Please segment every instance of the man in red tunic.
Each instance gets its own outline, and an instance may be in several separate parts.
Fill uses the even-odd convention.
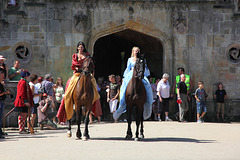
[[[17,94],[16,98],[14,102],[14,106],[16,107],[16,110],[18,113],[19,134],[24,134],[28,133],[25,129],[25,123],[28,113],[28,107],[33,107],[33,97],[32,92],[28,83],[27,80],[29,80],[30,73],[26,70],[21,72],[21,79],[18,83],[17,88]]]

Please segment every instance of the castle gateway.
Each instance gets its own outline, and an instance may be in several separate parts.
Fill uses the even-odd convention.
[[[14,60],[20,60],[21,67],[42,76],[47,73],[51,73],[55,77],[62,76],[65,82],[73,74],[70,68],[72,55],[76,50],[76,46],[79,41],[83,41],[87,45],[87,49],[95,59],[96,69],[96,77],[112,74],[117,74],[122,75],[125,68],[127,59],[130,55],[133,46],[138,46],[145,55],[147,60],[147,63],[152,75],[156,77],[161,77],[164,72],[170,75],[170,83],[172,84],[176,75],[178,67],[184,67],[187,74],[191,75],[193,82],[193,93],[197,87],[197,83],[200,79],[204,82],[207,93],[208,118],[213,119],[215,115],[215,104],[213,100],[213,95],[216,88],[216,84],[220,81],[223,83],[228,94],[228,99],[226,105],[226,114],[230,120],[239,120],[240,114],[240,103],[239,99],[240,81],[240,13],[238,0],[157,0],[153,1],[149,0],[104,0],[100,1],[92,0],[70,0],[66,1],[60,0],[16,0],[15,4],[9,4],[7,0],[0,2],[0,36],[0,54],[7,58],[6,63],[11,67]],[[14,91],[8,99],[7,110],[11,108],[15,95]],[[175,113],[174,102],[171,102],[170,112]]]

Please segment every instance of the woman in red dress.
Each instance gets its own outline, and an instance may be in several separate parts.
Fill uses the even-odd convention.
[[[27,71],[22,71],[21,74],[22,79],[18,82],[17,89],[17,95],[15,101],[14,100],[15,111],[17,111],[19,116],[18,117],[19,130],[19,134],[24,134],[28,133],[25,129],[25,124],[28,113],[28,107],[33,107],[33,97],[32,92],[28,83],[27,80],[29,80],[30,73]]]
[[[74,53],[72,57],[72,64],[71,68],[74,72],[73,76],[68,80],[66,86],[65,90],[65,94],[60,106],[57,116],[60,122],[65,122],[66,118],[68,120],[72,118],[73,103],[72,98],[72,93],[76,85],[80,74],[82,70],[82,66],[84,61],[90,54],[86,49],[84,43],[80,41],[77,45],[77,53]],[[97,90],[97,86],[96,81],[93,75],[90,76],[92,77],[91,79],[93,87],[94,93],[94,98],[93,102],[94,102],[92,109],[93,112],[96,117],[102,115],[102,113],[99,99],[100,97]]]

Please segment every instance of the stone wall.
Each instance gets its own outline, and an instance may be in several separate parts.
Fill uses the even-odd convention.
[[[185,68],[187,74],[191,75],[194,86],[192,92],[197,88],[197,82],[200,80],[204,81],[206,90],[209,95],[208,99],[209,115],[214,116],[215,109],[213,99],[214,92],[217,82],[222,81],[228,94],[227,109],[227,115],[237,117],[240,115],[239,111],[240,69],[239,57],[240,33],[240,15],[237,9],[237,1],[233,0],[227,1],[201,0],[184,1],[168,0],[164,1],[136,0],[121,1],[117,0],[104,1],[97,1],[93,0],[85,1],[81,0],[77,1],[71,0],[67,1],[57,0],[46,1],[44,0],[32,1],[22,0],[17,9],[10,9],[6,8],[6,4],[2,3],[1,7],[3,8],[0,19],[0,54],[4,55],[7,59],[6,63],[10,66],[15,59],[19,59],[22,67],[27,69],[31,72],[41,75],[48,73],[52,73],[54,77],[61,76],[66,81],[72,74],[71,67],[71,55],[76,51],[76,45],[78,41],[83,41],[87,44],[87,48],[93,55],[94,51],[94,44],[99,38],[128,29],[159,39],[163,49],[163,68],[158,71],[170,73],[170,82],[172,83],[177,73],[177,68],[181,66]],[[28,47],[28,52],[23,52],[19,46]],[[21,53],[27,53],[27,57],[19,53],[16,57],[16,52]],[[171,112],[176,112],[173,108]]]

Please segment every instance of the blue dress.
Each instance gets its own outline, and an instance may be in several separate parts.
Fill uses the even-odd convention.
[[[115,120],[119,118],[122,113],[126,112],[126,105],[125,98],[127,86],[133,75],[133,70],[136,61],[133,60],[134,57],[130,57],[132,58],[129,58],[127,63],[127,67],[125,70],[123,77],[124,77],[123,82],[120,89],[120,101],[118,109],[114,112],[113,117]],[[152,104],[153,100],[152,89],[150,84],[147,78],[150,74],[150,72],[147,66],[145,66],[144,79],[142,79],[142,81],[145,87],[146,91],[146,101],[144,105],[144,109],[143,116],[144,119],[148,119],[151,115],[152,111]]]

